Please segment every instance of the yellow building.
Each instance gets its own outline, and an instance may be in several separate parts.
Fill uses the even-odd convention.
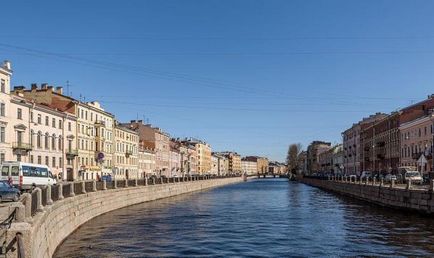
[[[78,159],[80,168],[81,176],[83,180],[95,179],[99,176],[110,174],[112,173],[113,163],[113,159],[112,161],[114,151],[113,142],[114,115],[104,110],[98,102],[79,102],[77,106],[77,133]]]
[[[195,144],[196,149],[198,158],[197,165],[197,169],[200,175],[201,174],[210,173],[212,167],[211,154],[211,148],[209,144],[202,142]]]
[[[126,127],[116,124],[114,128],[114,144],[113,167],[113,175],[118,179],[124,179],[139,178],[143,177],[143,173],[139,173],[139,154],[138,150],[139,140],[139,136],[137,132]]]

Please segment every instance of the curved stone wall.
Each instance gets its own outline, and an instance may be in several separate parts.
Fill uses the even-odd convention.
[[[154,185],[131,187],[92,192],[63,199],[45,207],[43,211],[36,214],[30,223],[30,227],[24,234],[26,248],[26,257],[35,257],[39,258],[52,256],[56,249],[64,239],[80,226],[91,219],[102,214],[118,209],[132,205],[154,200],[225,185],[243,181],[238,177],[236,178],[223,178],[207,180],[193,181]]]

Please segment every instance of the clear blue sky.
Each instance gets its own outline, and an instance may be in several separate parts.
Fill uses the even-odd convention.
[[[72,96],[79,98],[80,94],[88,100],[98,100],[121,121],[144,117],[176,137],[192,136],[206,140],[217,150],[234,150],[244,155],[265,155],[283,162],[289,142],[301,142],[305,147],[311,140],[320,139],[336,143],[341,141],[340,133],[362,117],[378,111],[388,112],[425,98],[434,91],[434,1],[363,0],[357,1],[314,0],[214,1],[104,1],[7,1],[2,4],[2,23],[0,35],[0,59],[10,59],[14,70],[13,84],[29,86],[32,82],[64,85],[70,80]]]

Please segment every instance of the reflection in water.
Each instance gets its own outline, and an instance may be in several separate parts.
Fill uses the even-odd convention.
[[[408,256],[434,256],[434,231],[432,219],[376,207],[350,199],[328,193],[319,189],[281,179],[260,179],[233,185],[132,206],[103,215],[88,222],[67,238],[57,251],[54,257],[132,257],[155,256],[161,257],[224,256],[281,257],[296,256]]]

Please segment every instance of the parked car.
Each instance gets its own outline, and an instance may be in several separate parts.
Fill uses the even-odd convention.
[[[0,202],[2,202],[5,200],[11,200],[15,202],[19,200],[20,194],[20,190],[10,185],[8,181],[0,181]]]
[[[397,180],[397,179],[396,175],[391,174],[387,174],[384,179],[386,182],[391,182],[393,180]]]
[[[404,179],[406,183],[410,178],[413,183],[423,184],[423,179],[420,172],[416,171],[409,171],[404,174]]]
[[[1,165],[1,174],[0,179],[5,181],[9,180],[13,185],[22,190],[29,190],[36,186],[55,185],[57,182],[56,178],[51,172],[49,167],[45,165],[28,163],[21,162],[15,161],[4,161]]]

